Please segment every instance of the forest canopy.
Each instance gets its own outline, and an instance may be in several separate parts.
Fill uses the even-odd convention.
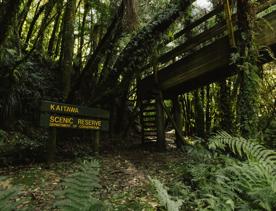
[[[51,1],[18,0],[8,1],[2,0],[1,5],[1,32],[0,36],[1,56],[1,91],[0,110],[3,127],[12,127],[17,120],[37,119],[33,112],[37,110],[41,99],[64,102],[81,105],[101,107],[110,110],[112,117],[111,122],[111,133],[119,134],[126,129],[129,121],[133,123],[136,107],[132,112],[128,105],[130,100],[137,99],[136,92],[136,84],[154,69],[148,69],[149,65],[153,65],[153,56],[163,55],[159,69],[169,64],[173,59],[178,60],[190,54],[190,50],[175,56],[169,54],[170,50],[182,43],[188,43],[187,39],[194,37],[198,39],[196,35],[211,28],[225,18],[217,15],[188,32],[181,30],[209,11],[199,7],[192,1],[138,1],[133,0],[113,1],[91,1],[85,0]],[[182,109],[185,114],[186,134],[202,136],[209,133],[214,128],[230,131],[241,128],[242,133],[249,137],[257,131],[263,131],[272,125],[273,107],[274,101],[266,95],[273,95],[273,86],[270,81],[274,76],[272,63],[263,67],[261,72],[251,76],[242,75],[209,85],[190,93],[183,93],[181,97],[183,102]],[[258,27],[258,21],[254,21],[254,14],[240,13],[240,19],[251,21],[247,23],[240,21],[241,32],[248,35],[246,39],[248,43],[239,44],[237,53],[229,57],[229,62],[237,63],[239,68],[241,63],[247,62],[247,58],[241,59],[254,41],[253,27]],[[252,47],[252,56],[248,55],[249,69],[257,67],[257,59],[256,48]],[[252,86],[246,83],[246,77],[254,77]],[[213,8],[220,5],[220,1],[210,1]],[[255,2],[252,7],[258,8],[262,2]],[[264,98],[269,99],[265,106],[261,106]],[[269,90],[264,94],[260,95],[260,90]],[[259,95],[250,97],[248,92]],[[266,124],[266,128],[256,129]],[[247,30],[242,24],[250,26]],[[268,122],[264,123],[264,118],[268,118]],[[220,121],[220,126],[214,123]],[[178,37],[181,32],[184,36]],[[166,59],[167,54],[170,59]],[[134,105],[138,107],[138,102]]]

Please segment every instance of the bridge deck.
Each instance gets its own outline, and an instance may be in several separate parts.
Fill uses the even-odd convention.
[[[159,83],[159,87],[163,92],[166,98],[174,95],[183,93],[214,82],[218,81],[235,74],[236,73],[232,65],[230,65],[230,59],[231,49],[229,45],[229,40],[227,36],[225,36],[189,55],[158,71],[157,75]],[[276,11],[274,11],[264,17],[263,18],[270,24],[268,25],[263,24],[257,35],[257,43],[261,46],[269,46],[273,52],[276,52]],[[194,46],[195,46],[204,39],[203,35],[210,38],[210,36],[214,37],[215,34],[224,31],[226,27],[225,24],[219,25],[202,34],[200,39],[199,35],[196,39],[192,40],[188,44],[185,44],[176,48],[165,56],[163,56],[164,61],[166,57],[170,59],[174,57],[177,51],[181,52],[181,50],[189,49]],[[152,98],[152,95],[156,87],[154,83],[154,75],[152,74],[141,81],[138,86],[138,90],[139,94],[143,99]],[[260,59],[260,63],[264,63],[269,60]],[[162,55],[159,59],[162,60]]]

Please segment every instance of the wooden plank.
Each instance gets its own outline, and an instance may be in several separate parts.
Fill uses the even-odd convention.
[[[155,122],[145,122],[145,126],[144,124],[145,127],[143,128],[156,128],[156,126]]]
[[[190,50],[192,50],[196,47],[202,43],[214,38],[216,36],[224,32],[226,28],[225,23],[226,22],[221,22],[208,30],[201,33],[190,39],[186,42],[180,45],[168,52],[162,55],[158,60],[161,64],[168,62],[181,54]]]
[[[105,110],[97,108],[93,108],[81,106],[74,105],[61,103],[54,102],[48,101],[41,101],[40,110],[40,111],[44,112],[53,113],[70,115],[79,116],[84,116],[96,118],[105,119],[109,119],[109,112]]]
[[[145,118],[150,117],[156,117],[156,113],[154,114],[143,113],[143,117]]]
[[[95,118],[83,117],[77,117],[61,115],[52,114],[42,113],[40,117],[40,126],[45,127],[63,128],[78,129],[95,130],[108,131],[109,129],[109,124],[108,120],[104,120]]]
[[[185,91],[194,89],[206,84],[211,83],[235,74],[230,64],[230,52],[231,54],[229,43],[227,37],[223,37],[213,43],[186,57],[163,69],[158,72],[158,77],[161,89],[165,92],[166,97],[170,93],[175,95]],[[257,37],[257,41],[259,45],[268,46],[275,48],[276,39],[275,30],[273,32],[270,27],[276,29],[276,11],[275,11],[263,17],[270,23],[270,26],[263,26]],[[151,75],[141,81],[138,88],[144,99],[150,98],[154,89],[153,81],[155,76]]]

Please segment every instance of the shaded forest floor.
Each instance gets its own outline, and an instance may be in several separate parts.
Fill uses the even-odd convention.
[[[105,151],[97,157],[101,164],[100,178],[102,187],[99,193],[100,199],[112,204],[115,210],[158,210],[158,203],[155,196],[155,192],[149,181],[148,176],[159,179],[160,181],[168,183],[178,177],[181,177],[181,173],[177,171],[175,167],[184,161],[183,153],[171,148],[166,152],[155,152],[153,145],[146,149],[139,146],[133,147],[122,150]],[[50,169],[45,167],[44,164],[36,164],[13,167],[12,166],[0,169],[0,174],[8,177],[0,185],[7,186],[20,185],[22,192],[19,197],[27,200],[25,206],[31,206],[35,210],[52,210],[53,204],[55,200],[54,192],[60,189],[60,184],[62,179],[76,171],[78,167],[79,162],[86,158],[79,158],[79,159],[67,161],[60,161],[54,164]]]

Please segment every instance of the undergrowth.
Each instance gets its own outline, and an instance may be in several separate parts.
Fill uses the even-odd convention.
[[[106,211],[111,210],[110,206],[100,200],[96,198],[96,191],[101,187],[99,183],[99,174],[100,166],[98,161],[94,160],[90,161],[85,161],[79,165],[79,171],[75,173],[67,178],[62,182],[63,190],[56,193],[56,202],[54,206],[58,208],[63,211],[77,210],[88,211],[96,210],[100,211],[101,210]]]
[[[220,132],[209,140],[209,150],[200,145],[196,146],[186,146],[184,150],[185,152],[183,156],[187,157],[187,162],[178,164],[177,171],[181,173],[183,177],[179,177],[170,185],[167,191],[164,187],[158,180],[153,182],[158,194],[157,195],[161,205],[168,210],[262,210],[276,210],[276,186],[275,167],[276,155],[275,151],[267,149],[261,145],[239,137],[233,137],[224,132]],[[169,209],[165,202],[170,199],[173,197],[177,200],[182,202],[182,207],[178,209]],[[163,194],[168,192],[169,195]]]
[[[9,186],[4,184],[7,183],[7,178],[3,177],[0,177],[0,211],[10,211],[15,210],[16,206],[21,202],[17,201],[17,202],[13,199],[18,195],[19,191],[19,188],[17,187],[6,187]]]

